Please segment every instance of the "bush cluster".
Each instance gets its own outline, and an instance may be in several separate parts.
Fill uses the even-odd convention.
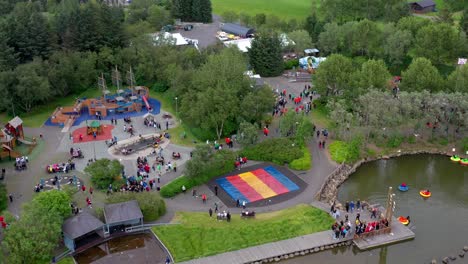
[[[303,157],[293,160],[289,165],[290,168],[296,170],[300,170],[305,171],[310,169],[312,165],[312,160],[311,155],[307,147],[303,147],[302,150],[304,154],[303,153]]]
[[[400,146],[404,141],[405,137],[401,135],[395,134],[390,136],[387,142],[387,147],[392,148],[396,148]]]
[[[225,150],[217,151],[203,157],[209,158],[206,160],[198,160],[198,156],[194,150],[193,159],[187,162],[186,170],[186,174],[192,176],[181,176],[172,181],[161,188],[161,195],[166,198],[172,197],[182,192],[182,186],[185,186],[187,190],[191,188],[205,183],[209,181],[213,178],[227,173],[233,170],[236,153],[231,151]]]
[[[8,203],[8,196],[6,186],[2,183],[0,183],[0,212],[1,212],[6,209],[7,209]]]
[[[248,147],[241,151],[241,155],[246,157],[251,160],[264,161],[272,162],[279,165],[289,164],[294,160],[298,159],[304,156],[303,150],[298,146],[294,142],[294,141],[288,138],[276,138],[272,139],[268,139],[252,147]]]
[[[296,67],[296,69],[299,65],[299,60],[297,59],[294,59],[284,62],[284,69],[287,70],[293,69],[293,67]]]
[[[339,163],[345,162],[349,163],[357,161],[360,158],[361,154],[362,138],[357,137],[349,142],[339,141],[335,141],[329,145],[329,149],[331,157],[333,160]]]
[[[133,192],[129,192],[123,193],[117,192],[107,198],[107,203],[117,203],[135,200],[137,201],[143,214],[144,220],[147,221],[153,221],[157,220],[160,216],[164,215],[166,211],[165,203],[158,193],[154,192],[143,192],[139,193]]]

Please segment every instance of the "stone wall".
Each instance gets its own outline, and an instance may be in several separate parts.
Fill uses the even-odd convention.
[[[363,164],[369,162],[381,159],[387,159],[406,155],[429,154],[434,154],[450,156],[448,152],[443,151],[427,150],[414,150],[412,151],[403,151],[391,154],[384,156],[373,158],[367,158],[360,160],[352,165],[346,164],[342,164],[333,172],[328,176],[318,193],[316,198],[320,201],[330,204],[330,205],[335,201],[337,208],[342,208],[341,204],[337,200],[337,195],[338,189],[349,177],[352,174]]]

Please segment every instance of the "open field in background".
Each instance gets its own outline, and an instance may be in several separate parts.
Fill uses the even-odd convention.
[[[274,15],[282,19],[291,19],[304,20],[309,15],[312,4],[312,0],[212,0],[213,12],[214,14],[219,15],[227,11],[232,11],[238,14],[241,13],[246,13],[253,16],[260,13],[263,13],[267,15]]]

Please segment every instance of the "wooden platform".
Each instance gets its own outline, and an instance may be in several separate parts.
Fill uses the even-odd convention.
[[[350,236],[344,239],[332,239],[332,232],[328,230],[329,231],[325,231],[284,240],[238,250],[198,259],[182,262],[180,263],[189,264],[235,264],[250,263],[264,259],[273,258],[282,255],[293,253],[299,251],[323,247],[341,242],[351,241],[352,237]]]
[[[416,238],[415,235],[408,227],[403,225],[395,218],[393,218],[391,226],[391,232],[387,234],[383,234],[375,236],[371,236],[364,239],[354,239],[353,243],[361,250],[365,250],[381,246],[400,242]]]

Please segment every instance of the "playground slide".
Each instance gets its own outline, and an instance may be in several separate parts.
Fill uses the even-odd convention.
[[[148,100],[147,100],[146,96],[142,96],[142,98],[145,104],[148,111],[151,111],[152,110],[150,105],[149,104]]]
[[[35,143],[29,141],[19,138],[17,138],[18,141],[24,144],[29,145],[34,145]]]

